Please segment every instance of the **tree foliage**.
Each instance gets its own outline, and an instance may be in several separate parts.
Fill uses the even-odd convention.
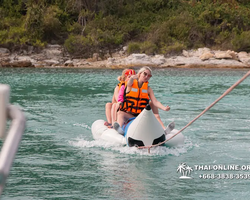
[[[99,52],[112,54],[115,49],[119,48],[123,45],[128,45],[129,52],[141,52],[149,54],[160,53],[168,54],[180,52],[184,49],[203,47],[250,51],[249,35],[250,29],[250,1],[246,0],[137,0],[0,0],[0,45],[8,47],[14,50],[29,45],[42,47],[48,43],[56,43],[63,44],[70,54],[80,57],[85,57],[90,56],[94,52]]]

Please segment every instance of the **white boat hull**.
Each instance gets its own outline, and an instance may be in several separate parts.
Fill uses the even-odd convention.
[[[125,133],[125,137],[117,132],[117,131],[104,125],[105,120],[96,120],[92,125],[91,129],[94,139],[96,140],[100,139],[105,141],[119,144],[123,145],[127,145],[131,147],[134,146],[148,146],[160,143],[173,136],[173,135],[179,131],[175,129],[168,134],[166,136],[162,127],[152,112],[151,108],[147,109],[144,109],[134,120],[130,122],[125,126],[123,128]],[[182,133],[179,133],[164,144],[167,146],[172,147],[184,144],[184,137]]]
[[[109,128],[108,127],[104,125],[105,121],[100,119],[101,120],[97,120],[92,124],[91,129],[93,137],[96,140],[100,139],[108,142],[117,143],[122,145],[126,145],[126,138],[117,132],[115,129]]]

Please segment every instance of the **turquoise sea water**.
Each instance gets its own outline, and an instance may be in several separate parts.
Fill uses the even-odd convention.
[[[189,127],[183,131],[185,138],[185,145],[175,148],[159,147],[152,149],[150,154],[145,150],[120,146],[116,146],[100,141],[94,141],[91,132],[91,124],[98,119],[105,119],[105,103],[111,100],[113,89],[117,82],[116,77],[121,74],[121,70],[59,69],[10,69],[0,68],[0,83],[11,85],[11,103],[22,108],[27,119],[27,126],[3,194],[1,200],[34,199],[120,199],[124,200],[135,199],[232,199],[249,199],[250,170],[246,169],[250,164],[249,157],[250,143],[250,79],[249,77]],[[180,129],[193,119],[218,98],[232,85],[245,74],[247,70],[171,69],[154,69],[150,84],[158,100],[172,109],[168,112],[160,111],[161,118],[166,125],[175,120],[176,128]],[[177,172],[177,168],[181,163],[185,163],[193,169],[189,175],[192,179],[180,179],[181,173]],[[245,170],[227,170],[226,166],[237,166]],[[205,166],[212,166],[212,170],[205,170]],[[215,170],[219,165],[223,167],[223,170]],[[194,169],[196,165],[203,167],[198,170]]]

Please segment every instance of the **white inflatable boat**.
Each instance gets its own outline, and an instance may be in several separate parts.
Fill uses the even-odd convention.
[[[158,121],[155,117],[149,105],[135,118],[131,118],[128,123],[123,125],[123,129],[125,133],[124,136],[120,134],[114,129],[108,127],[104,125],[105,120],[96,120],[92,125],[91,129],[93,136],[95,140],[101,139],[109,142],[116,143],[123,145],[127,145],[131,147],[134,146],[146,146],[155,145],[166,140],[174,135],[179,130],[174,129],[168,134],[166,136],[162,127]],[[184,137],[181,132],[174,137],[165,143],[166,146],[171,147],[184,144]]]

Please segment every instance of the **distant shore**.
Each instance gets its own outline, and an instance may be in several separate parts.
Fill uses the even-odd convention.
[[[230,68],[234,68],[241,69],[250,68],[250,53],[244,52],[236,52],[229,50],[228,51],[212,50],[208,48],[200,48],[196,50],[183,50],[182,55],[178,55],[169,57],[165,57],[164,55],[128,54],[126,53],[126,49],[124,46],[123,50],[115,53],[111,56],[105,59],[101,59],[97,53],[91,58],[85,59],[73,59],[65,53],[63,47],[59,45],[49,45],[39,53],[33,53],[32,48],[28,51],[21,51],[17,53],[11,53],[7,48],[0,48],[0,67],[23,67],[46,68],[77,68],[96,69],[100,68],[105,69],[120,69],[129,67],[150,66],[154,68]]]

